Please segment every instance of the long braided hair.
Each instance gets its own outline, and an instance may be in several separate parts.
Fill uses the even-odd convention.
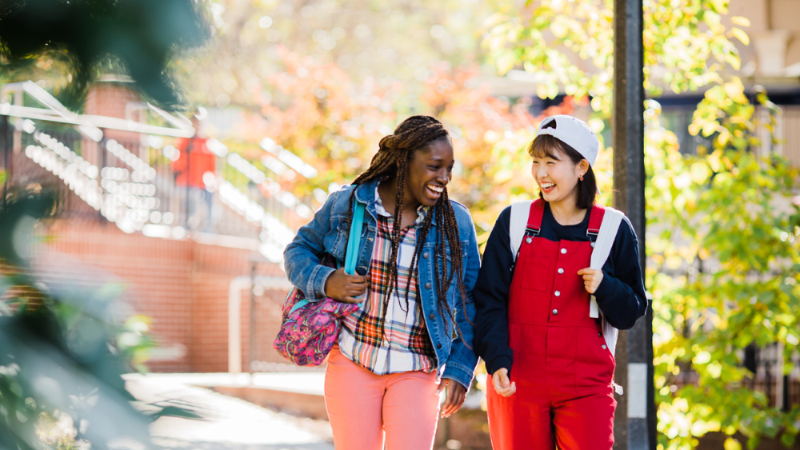
[[[391,295],[396,289],[399,293],[397,260],[401,239],[401,224],[407,167],[416,152],[439,140],[450,139],[449,134],[440,121],[430,116],[418,115],[407,118],[394,130],[394,134],[383,137],[379,144],[379,149],[371,161],[369,168],[354,180],[353,185],[358,185],[377,179],[395,179],[397,193],[393,217],[394,221],[391,238],[392,245],[389,266],[389,284],[383,302],[383,312],[381,323],[381,333],[385,332],[385,318]],[[407,287],[405,294],[405,312],[409,311],[409,288],[413,277],[416,289],[420,293],[418,269],[419,257],[435,217],[439,226],[434,258],[434,269],[438,311],[444,319],[445,333],[449,332],[448,321],[451,317],[457,330],[458,328],[454,313],[448,304],[446,295],[455,274],[462,274],[463,262],[457,221],[446,187],[431,211],[428,211],[422,224],[417,233],[416,246],[412,257]],[[462,277],[456,276],[462,300],[462,308],[466,316],[466,293]],[[352,208],[355,190],[350,195],[349,221],[352,221]],[[448,269],[446,246],[449,248],[452,259],[452,267]],[[439,271],[440,264],[443,270]]]

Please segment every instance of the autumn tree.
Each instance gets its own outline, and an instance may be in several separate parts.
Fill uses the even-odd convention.
[[[484,2],[455,0],[428,2],[420,0],[351,0],[346,2],[335,0],[218,0],[204,3],[212,24],[213,39],[208,47],[175,61],[174,68],[183,73],[182,84],[191,89],[190,103],[222,107],[234,106],[256,114],[262,102],[274,94],[271,79],[284,69],[281,47],[299,55],[311,57],[322,64],[334,64],[356,82],[372,79],[384,85],[401,82],[406,90],[394,102],[399,113],[404,114],[418,107],[418,99],[431,66],[444,60],[455,66],[479,59],[482,50],[474,30],[489,13]],[[253,95],[254,88],[260,91],[258,96]]]
[[[306,200],[309,205],[320,206],[332,184],[340,185],[355,178],[366,166],[377,149],[377,144],[381,137],[392,132],[397,116],[394,109],[394,102],[402,93],[402,85],[395,83],[384,85],[372,79],[357,82],[334,63],[323,63],[313,57],[300,55],[279,46],[281,70],[270,76],[271,94],[262,98],[258,112],[248,112],[231,139],[225,140],[231,149],[240,154],[261,170],[284,190],[289,191]],[[280,152],[285,150],[313,168],[313,173],[302,173],[280,161]],[[265,195],[272,196],[269,182],[260,186]],[[258,99],[258,87],[253,92]]]

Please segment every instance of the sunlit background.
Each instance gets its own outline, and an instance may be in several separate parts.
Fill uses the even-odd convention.
[[[587,121],[604,143],[596,166],[604,204],[611,204],[612,2],[592,0],[479,1],[475,0],[314,0],[146,1],[127,4],[38,0],[0,6],[0,129],[3,191],[0,248],[0,323],[0,448],[90,448],[333,449],[321,392],[324,368],[293,367],[272,349],[289,283],[283,271],[283,250],[328,196],[366,169],[379,140],[410,114],[429,114],[441,119],[453,137],[457,162],[449,196],[471,208],[482,248],[500,211],[513,201],[536,197],[525,148],[543,117],[570,113]],[[668,2],[645,1],[645,36],[648,289],[655,294],[654,336],[660,448],[779,448],[793,445],[800,427],[799,278],[800,54],[800,3],[793,0],[675,0]],[[439,424],[435,448],[489,449],[481,369],[463,410]]]

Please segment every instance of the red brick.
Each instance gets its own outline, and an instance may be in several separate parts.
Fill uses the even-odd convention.
[[[162,346],[183,346],[187,353],[181,358],[169,361],[155,361],[148,364],[153,371],[225,372],[228,368],[228,292],[230,282],[236,277],[251,274],[251,257],[255,251],[200,244],[190,239],[178,240],[150,238],[137,233],[125,234],[112,224],[76,219],[59,219],[48,223],[44,233],[54,237],[46,246],[44,259],[58,259],[58,255],[74,258],[120,280],[128,287],[124,296],[137,313],[152,317],[152,333]],[[256,298],[257,330],[256,360],[286,363],[272,348],[272,342],[280,324],[280,309],[287,292],[268,291]],[[250,359],[250,289],[242,290],[241,320],[242,358],[245,371]],[[257,275],[283,276],[281,269],[273,263],[257,263]],[[74,278],[68,267],[50,265],[46,270],[52,279]]]

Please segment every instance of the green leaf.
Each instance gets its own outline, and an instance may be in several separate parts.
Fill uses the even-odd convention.
[[[734,36],[735,37],[741,41],[744,45],[749,45],[750,41],[750,39],[746,32],[739,28],[732,28],[731,31]]]
[[[745,17],[741,16],[732,16],[731,20],[733,24],[745,27],[747,27],[751,26],[751,23],[749,19]]]
[[[729,64],[736,70],[740,70],[741,62],[741,60],[739,56],[735,54],[731,53],[727,53],[724,57],[724,60]]]

